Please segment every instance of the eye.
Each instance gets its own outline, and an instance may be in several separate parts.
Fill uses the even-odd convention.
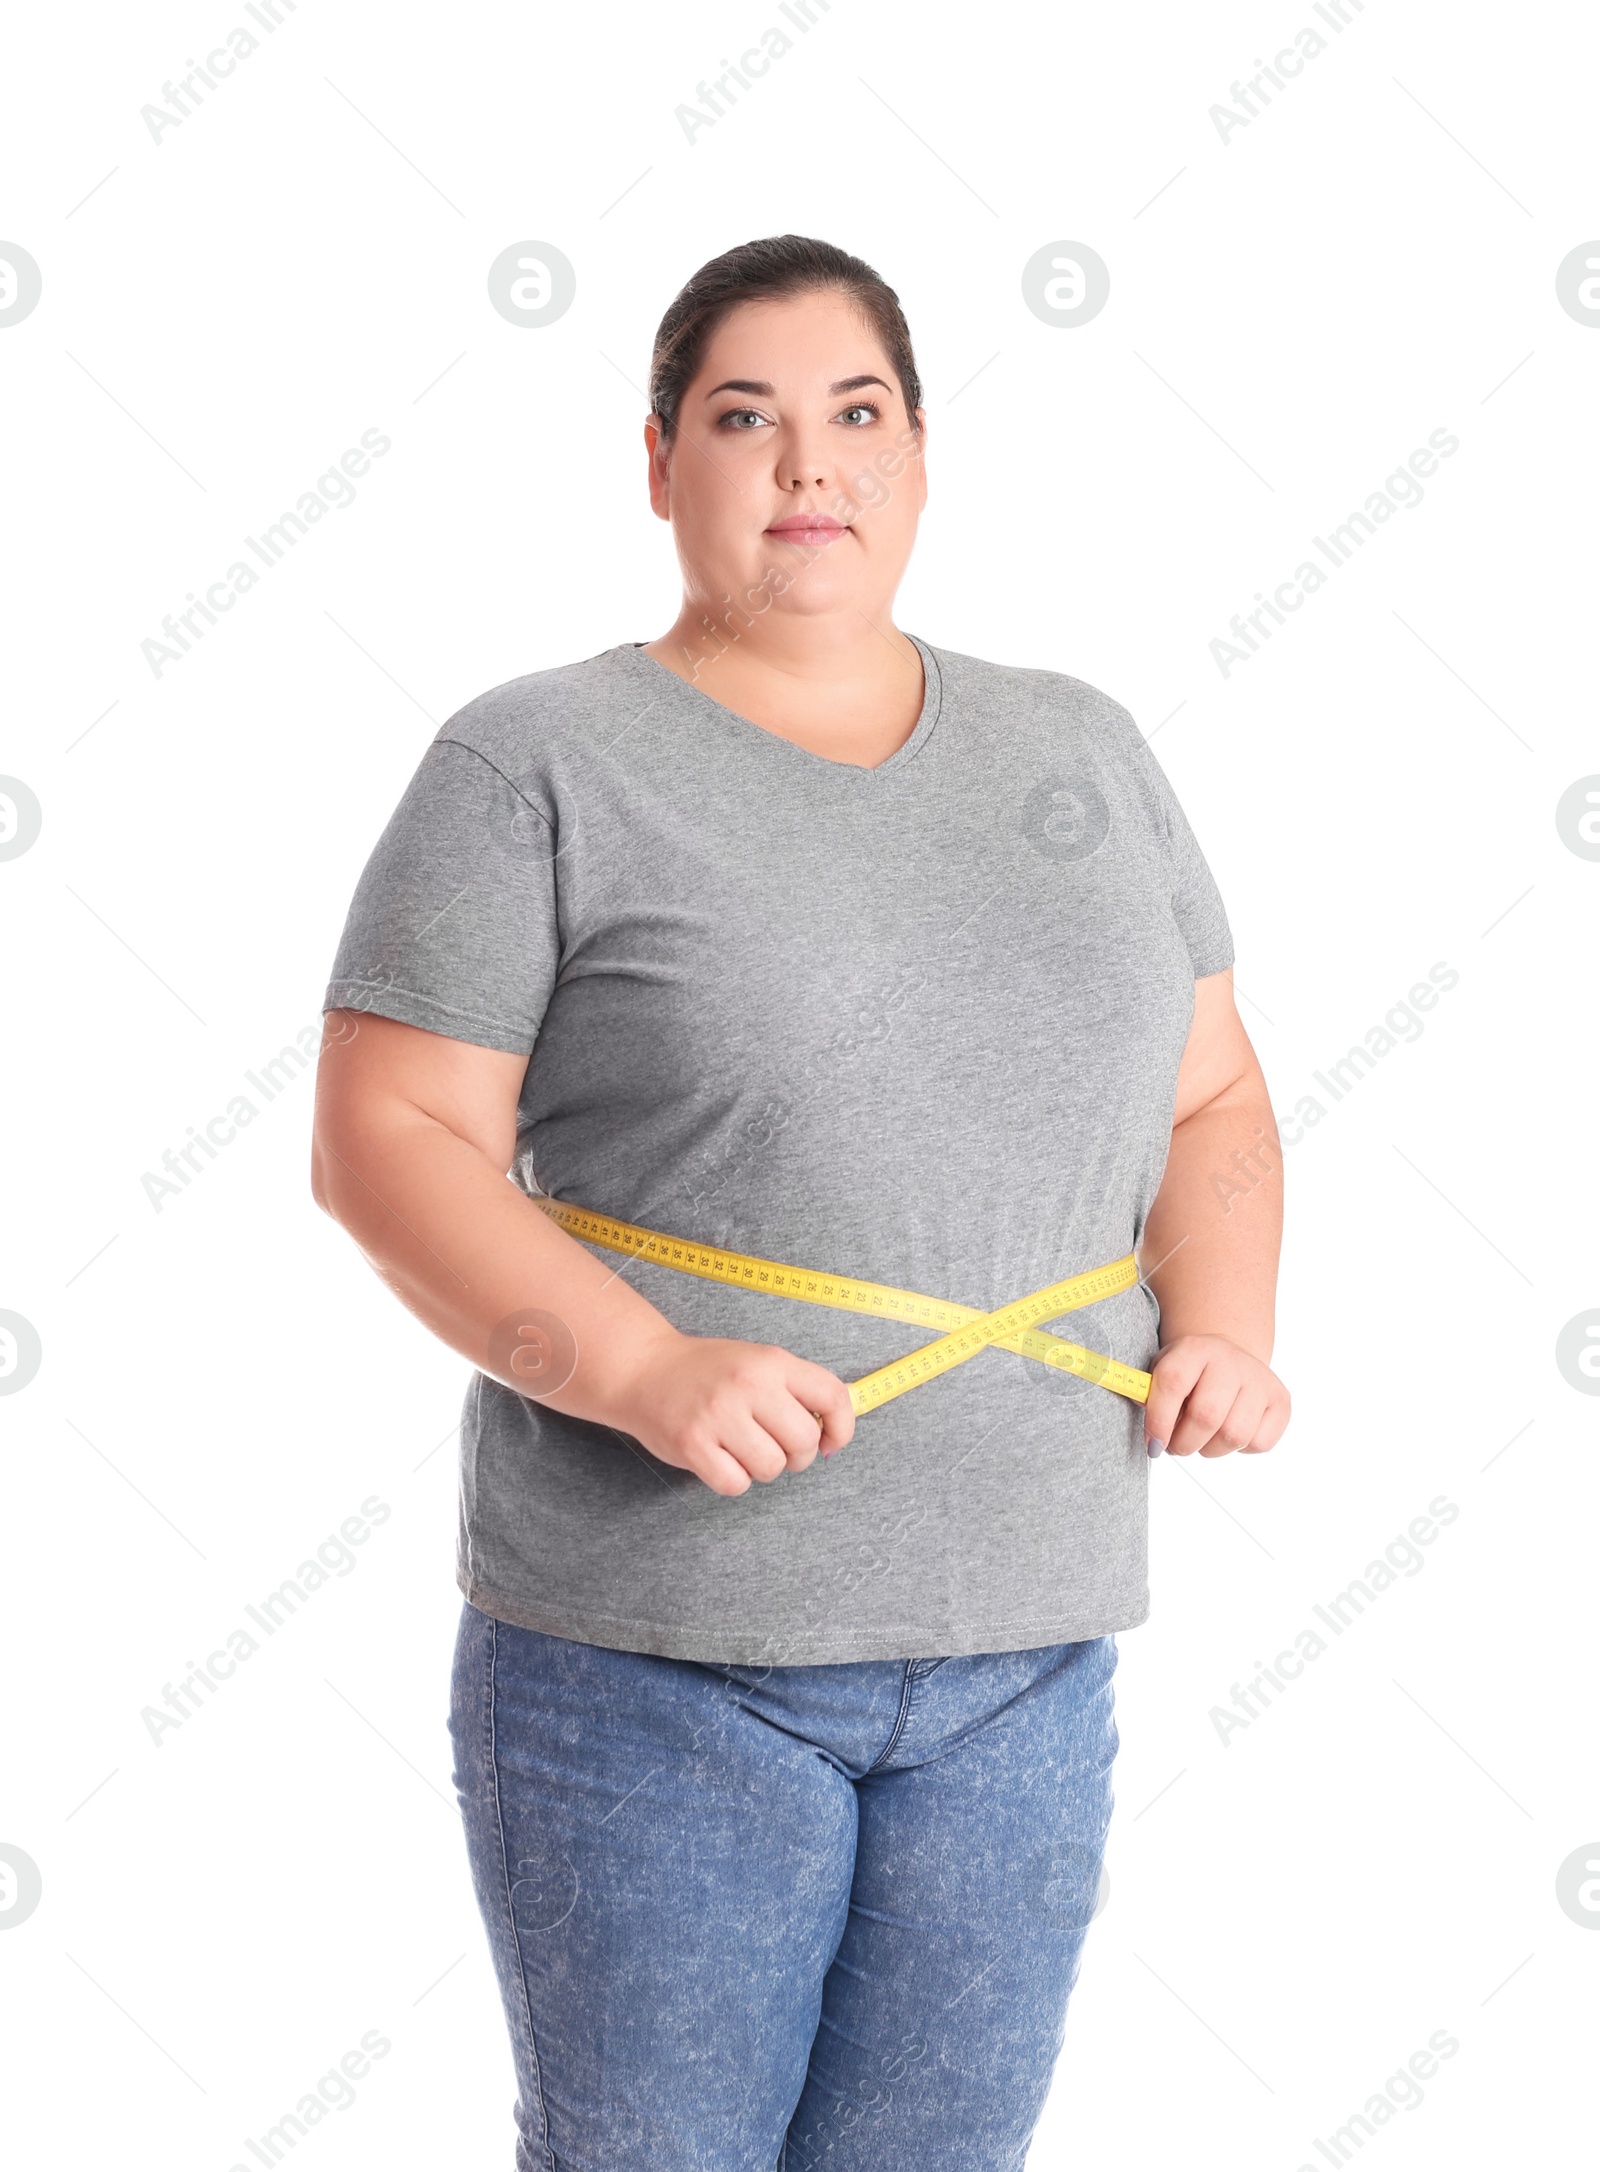
[[[852,427],[862,427],[864,422],[881,420],[881,410],[870,400],[853,404],[842,413],[839,419],[848,423]]]
[[[727,411],[719,417],[719,427],[743,430],[763,424],[767,419],[751,407]]]

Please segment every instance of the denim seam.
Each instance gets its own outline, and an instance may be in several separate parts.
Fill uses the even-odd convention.
[[[501,1803],[495,1732],[495,1685],[499,1623],[491,1616],[490,1653],[486,1695],[490,1773],[505,1894],[505,1903],[522,2002],[525,2027],[541,2129],[546,2172],[557,2172],[550,2143],[548,2118],[519,1933],[511,1894],[510,1867]]]
[[[911,1703],[914,1678],[912,1671],[914,1662],[908,1659],[904,1664],[903,1684],[899,1709],[889,1738],[880,1754],[863,1772],[864,1777],[882,1767],[895,1748],[902,1734]]]
[[[932,1658],[913,1659],[907,1662],[906,1692],[900,1720],[894,1734],[879,1763],[883,1763],[906,1737],[919,1707],[923,1688],[933,1674],[947,1663],[946,1655]]]

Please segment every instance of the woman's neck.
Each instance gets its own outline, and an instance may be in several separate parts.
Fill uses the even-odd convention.
[[[643,646],[645,653],[724,707],[823,758],[874,768],[905,744],[915,727],[923,705],[923,666],[917,646],[886,617],[877,623],[860,610],[846,616],[775,621],[718,619],[709,611],[687,602],[671,630]]]

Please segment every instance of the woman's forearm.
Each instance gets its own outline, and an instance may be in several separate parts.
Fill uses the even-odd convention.
[[[1266,1364],[1274,1343],[1274,1304],[1282,1221],[1282,1160],[1270,1099],[1258,1065],[1174,1127],[1166,1172],[1147,1219],[1140,1252],[1142,1270],[1160,1305],[1163,1346],[1184,1335],[1221,1335]]]
[[[387,1285],[433,1333],[489,1374],[567,1414],[613,1424],[629,1407],[653,1353],[680,1333],[629,1282],[619,1266],[600,1262],[507,1179],[480,1148],[421,1110],[367,1107],[359,1126],[321,1126],[315,1144],[314,1189],[319,1205],[350,1234]],[[551,1315],[566,1337],[533,1314]]]
[[[848,1445],[856,1422],[849,1391],[833,1372],[776,1345],[688,1334],[677,1327],[627,1279],[632,1260],[601,1261],[504,1174],[514,1155],[526,1057],[458,1041],[379,1016],[332,1010],[318,1076],[311,1187],[319,1205],[349,1233],[388,1286],[432,1332],[485,1373],[533,1402],[624,1435],[660,1460],[691,1472],[718,1494],[735,1495]]]

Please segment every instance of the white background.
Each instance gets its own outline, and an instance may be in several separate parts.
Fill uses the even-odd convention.
[[[242,0],[14,19],[1,233],[43,267],[41,304],[3,333],[9,713],[0,767],[38,795],[42,836],[0,870],[10,1067],[1,1302],[38,1330],[44,1363],[3,1412],[6,1754],[0,1838],[40,1867],[42,1902],[0,1938],[7,2109],[25,2163],[227,2170],[369,2030],[393,2047],[294,2154],[312,2166],[508,2166],[513,2071],[449,1782],[446,1678],[455,1623],[453,1434],[466,1370],[402,1311],[308,1194],[309,1071],[157,1212],[141,1180],[311,1024],[358,869],[438,722],[490,684],[663,631],[677,604],[669,533],[647,513],[640,431],[651,332],[688,272],[740,239],[800,230],[863,254],[902,294],[929,392],[931,499],[898,618],[940,646],[1082,676],[1129,705],[1173,779],[1229,902],[1244,1013],[1283,1113],[1438,960],[1460,976],[1425,1022],[1291,1149],[1279,1352],[1296,1417],[1276,1453],[1153,1469],[1153,1619],[1121,1640],[1118,1791],[1109,1873],[1032,2166],[1296,2168],[1440,2029],[1460,2048],[1360,2153],[1386,2168],[1552,2162],[1588,2130],[1599,1935],[1557,1905],[1557,1869],[1600,1835],[1594,1728],[1595,1403],[1557,1370],[1558,1331],[1599,1302],[1590,1090],[1597,865],[1561,842],[1556,800],[1600,765],[1592,595],[1599,331],[1557,305],[1556,265],[1597,233],[1591,14],[1374,0],[1337,36],[1310,4],[929,13],[843,0],[692,146],[673,109],[780,16],[776,0],[712,9],[415,8],[310,0],[158,144],[139,110],[247,17]],[[393,441],[357,491],[159,678],[140,647],[370,428]],[[1268,644],[1224,678],[1207,647],[1440,428],[1460,450]],[[335,1579],[158,1748],[140,1716],[371,1495],[393,1511]],[[1270,1710],[1223,1743],[1211,1714],[1441,1494],[1460,1514]],[[1043,324],[1022,303],[1022,264],[1058,238],[1088,243],[1111,267],[1110,303],[1081,328]],[[548,328],[512,326],[488,306],[490,260],[531,237],[572,259],[577,301]],[[1224,144],[1208,109],[1310,24],[1329,47]]]

